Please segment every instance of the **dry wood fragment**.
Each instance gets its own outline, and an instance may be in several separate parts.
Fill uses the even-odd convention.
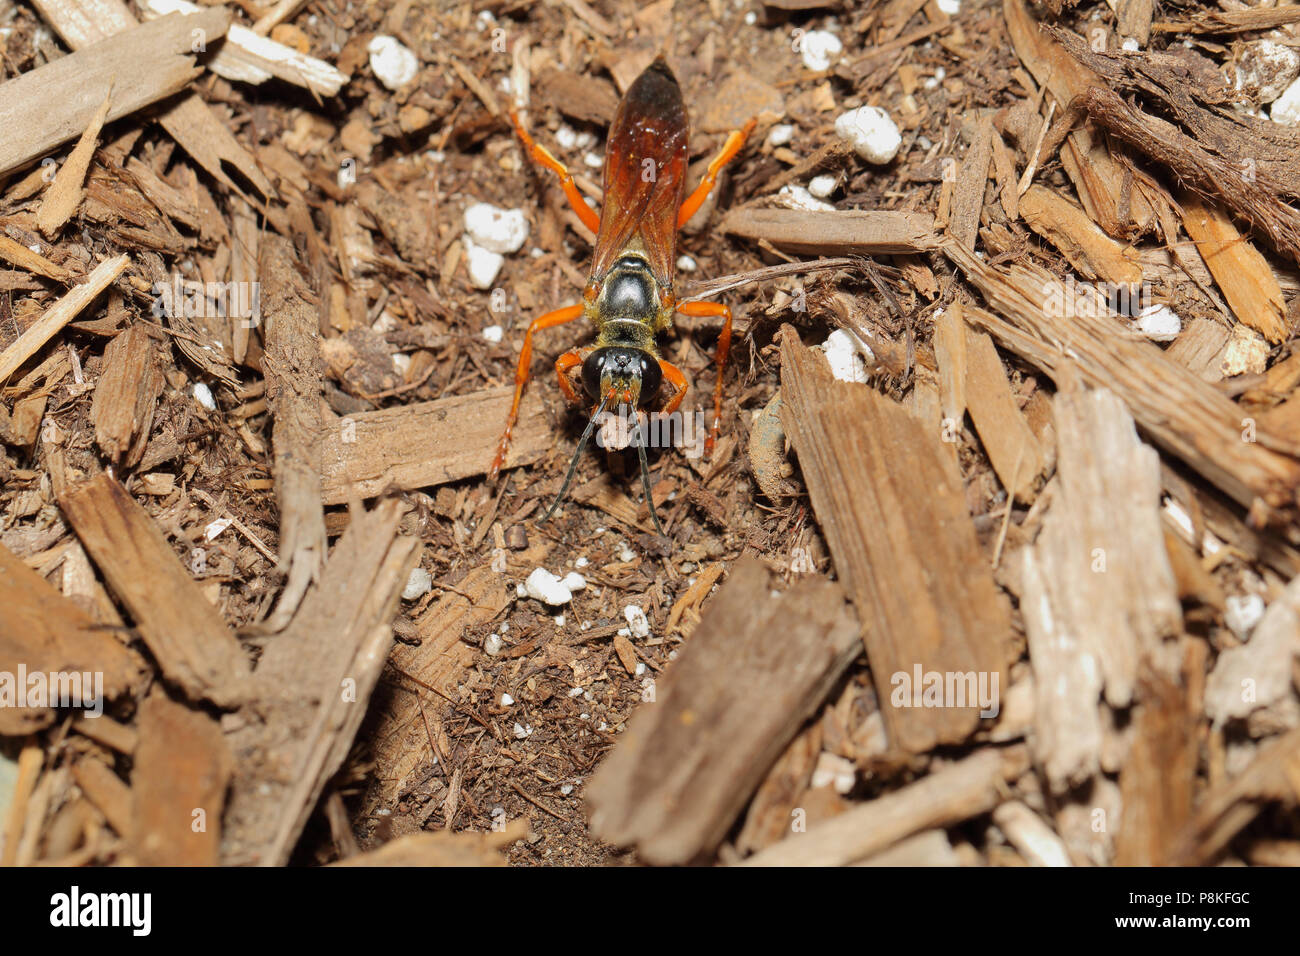
[[[127,32],[93,48],[66,56],[0,84],[0,125],[7,133],[0,142],[0,173],[9,172],[85,133],[111,86],[113,93],[108,122],[129,114],[185,88],[199,72],[190,53],[192,29],[202,29],[214,40],[225,33],[230,14],[221,9],[210,9],[191,17],[171,17]]]
[[[1285,321],[1285,306],[1281,289],[1267,261],[1238,230],[1220,206],[1208,204],[1194,194],[1187,194],[1179,200],[1183,210],[1183,224],[1220,288],[1238,320],[1262,333],[1268,341],[1275,344],[1284,340],[1290,334]]]
[[[142,324],[135,324],[119,335],[106,347],[104,354],[104,372],[96,386],[91,411],[96,443],[112,461],[132,467],[139,462],[149,438],[157,399],[165,384],[158,366],[155,343]]]
[[[1191,819],[1198,755],[1198,715],[1190,711],[1188,693],[1178,680],[1154,673],[1147,674],[1139,688],[1131,746],[1120,775],[1123,816],[1117,837],[1117,866],[1160,866],[1172,864],[1179,837]]]
[[[54,181],[44,195],[35,217],[36,227],[48,238],[54,238],[76,211],[83,198],[83,187],[93,154],[97,146],[100,132],[111,108],[112,92],[111,85],[102,104],[92,116],[78,142],[56,174]]]
[[[1155,0],[1119,0],[1117,7],[1117,28],[1121,37],[1135,39],[1145,48],[1150,38],[1155,5]]]
[[[1171,170],[1175,177],[1206,197],[1223,202],[1227,207],[1260,230],[1276,251],[1300,263],[1300,211],[1288,204],[1269,186],[1266,176],[1244,176],[1242,166],[1211,152],[1171,123],[1132,107],[1111,89],[1095,85],[1071,100],[1069,112],[1060,124],[1067,129],[1082,116],[1088,117],[1118,138]]]
[[[1077,760],[1053,754],[1062,737],[1080,736],[1066,715],[1087,726],[1086,712],[1096,710],[1098,688],[1115,708],[1130,704],[1141,662],[1162,663],[1162,641],[1181,630],[1181,614],[1173,574],[1164,545],[1159,508],[1161,491],[1158,453],[1138,440],[1133,421],[1119,399],[1109,391],[1069,389],[1058,392],[1054,403],[1057,429],[1071,437],[1058,448],[1058,488],[1034,548],[1026,550],[1025,614],[1038,698],[1038,718],[1044,759],[1054,785],[1077,779],[1086,761],[1082,747]],[[1076,657],[1083,670],[1065,663],[1066,656]],[[1063,668],[1069,684],[1058,681]]]
[[[1105,387],[1122,396],[1131,414],[1159,445],[1191,465],[1241,504],[1249,506],[1258,498],[1274,508],[1293,509],[1295,491],[1300,485],[1300,462],[1278,450],[1300,452],[1300,447],[1260,427],[1255,442],[1242,441],[1243,414],[1237,405],[1151,344],[1126,336],[1123,326],[1099,302],[1075,301],[1058,280],[1043,270],[1020,264],[1001,269],[989,265],[958,246],[948,246],[944,251],[1003,318],[975,308],[966,309],[967,320],[991,333],[1000,345],[1054,376],[1067,365],[1076,367],[1085,385]]]
[[[1280,597],[1271,603],[1245,643],[1221,652],[1208,676],[1205,691],[1205,712],[1217,726],[1231,719],[1245,718],[1256,711],[1274,706],[1292,697],[1293,669],[1300,654],[1300,576],[1290,582]]]
[[[155,657],[164,676],[181,687],[190,697],[210,700],[223,707],[239,701],[250,668],[238,642],[177,557],[156,523],[109,474],[103,474],[60,496],[59,503],[67,519],[110,587],[130,612],[142,639]]]
[[[166,132],[216,180],[238,194],[244,193],[227,172],[227,166],[236,170],[266,198],[274,198],[275,192],[254,159],[238,142],[222,120],[197,94],[191,93],[177,98],[176,102],[162,109],[158,118]],[[137,27],[137,21],[123,0],[33,0],[33,4],[69,47],[76,51]],[[206,29],[203,37],[205,44],[219,39],[230,16],[225,10],[211,9],[203,15],[219,15],[223,18],[221,31]],[[146,70],[146,76],[157,70],[157,50],[150,49],[138,61]],[[191,53],[194,38],[191,25],[183,33],[183,45],[177,48]],[[157,27],[161,20],[149,26]]]
[[[1052,828],[1036,813],[1021,801],[1009,801],[993,809],[993,820],[1028,864],[1035,866],[1072,866],[1067,848]]]
[[[966,389],[967,365],[967,331],[960,309],[955,306],[946,309],[935,320],[933,343],[939,375],[939,391],[942,414],[948,426],[958,428],[963,421],[967,410]]]
[[[849,864],[873,855],[920,831],[952,825],[994,809],[1003,799],[1004,781],[1015,779],[1028,768],[1028,751],[1023,745],[1013,745],[1004,749],[987,748],[931,773],[916,782],[859,805],[801,834],[794,834],[744,861],[747,866],[836,866]]]
[[[397,534],[403,506],[390,498],[369,511],[353,514],[347,530],[335,547],[317,585],[309,591],[289,626],[267,645],[254,678],[256,696],[240,712],[241,722],[228,736],[237,767],[221,856],[226,864],[284,865],[328,781],[345,760],[393,643],[392,621],[399,599],[419,555],[417,540]]]
[[[1071,133],[1061,154],[1062,163],[1090,217],[1112,236],[1121,237],[1146,231],[1153,219],[1153,207],[1141,189],[1127,187],[1131,179],[1125,168],[1116,161],[1104,141],[1089,128],[1078,128]],[[1021,0],[1004,0],[1003,9],[1007,27],[1018,57],[1039,84],[1047,87],[1062,110],[1076,96],[1102,81],[1096,73],[1079,63],[1059,44],[1043,33]]]
[[[10,376],[85,308],[126,269],[129,259],[123,254],[100,264],[86,278],[84,283],[73,288],[48,309],[0,354],[0,384],[5,383]]]
[[[1099,278],[1127,289],[1134,287],[1142,280],[1143,274],[1135,252],[1112,239],[1096,225],[1083,209],[1048,188],[1034,185],[1019,199],[1019,211],[1028,225],[1058,248],[1070,263],[1086,277],[1092,279]]]
[[[1266,30],[1300,21],[1300,7],[1293,5],[1280,5],[1276,7],[1248,7],[1240,9],[1218,10],[1206,10],[1191,19],[1156,22],[1152,27],[1156,32],[1197,33],[1221,33],[1226,34]]]
[[[982,212],[989,169],[993,154],[992,142],[994,135],[991,110],[978,119],[975,135],[958,171],[951,200],[948,222],[948,230],[955,240],[970,249],[974,249]]]
[[[269,236],[262,248],[262,309],[266,324],[263,370],[266,381],[266,398],[273,420],[273,467],[280,521],[279,568],[287,577],[277,608],[266,626],[277,631],[287,625],[311,583],[317,580],[324,564],[327,547],[321,491],[323,363],[321,356],[318,315],[298,267],[292,244],[282,236]]]
[[[33,743],[23,747],[18,756],[18,771],[3,829],[0,833],[0,866],[11,867],[17,860],[27,812],[28,803],[35,788],[44,762],[44,749]]]
[[[1023,502],[1031,501],[1039,477],[1047,466],[1047,456],[1016,402],[1005,370],[991,338],[984,333],[965,327],[962,303],[954,303],[950,310],[956,321],[962,322],[965,333],[965,400],[973,422],[996,473],[1004,488]]]
[[[756,240],[766,240],[783,249],[814,254],[855,254],[868,255],[919,252],[936,248],[939,243],[932,217],[924,213],[912,212],[850,210],[822,212],[776,208],[741,207],[728,213],[719,226],[721,231]]]
[[[0,734],[17,735],[37,730],[53,721],[54,711],[50,706],[17,706],[17,699],[4,699],[20,689],[12,684],[22,667],[28,673],[78,675],[78,685],[88,682],[82,694],[102,693],[104,698],[113,699],[140,683],[144,672],[140,660],[110,633],[99,628],[94,620],[76,604],[63,597],[42,577],[4,546],[0,545],[0,656],[0,674],[8,675],[8,682],[0,680]],[[102,682],[96,689],[97,674]]]
[[[856,862],[853,866],[876,867],[955,867],[963,864],[953,847],[946,833],[941,829],[930,829],[907,838],[880,852]]]
[[[474,867],[506,865],[500,851],[516,841],[528,838],[530,830],[527,820],[521,818],[508,822],[501,830],[482,833],[464,832],[453,833],[443,832],[412,833],[398,838],[373,851],[361,854],[329,865],[344,867],[369,867],[382,866],[405,867]]]
[[[1165,352],[1166,356],[1184,366],[1204,380],[1211,383],[1220,381],[1224,378],[1221,366],[1224,350],[1229,340],[1229,331],[1223,324],[1209,319],[1196,318],[1186,323],[1183,330]]]
[[[736,849],[745,855],[756,852],[778,841],[791,831],[800,801],[808,786],[820,755],[823,735],[821,721],[812,721],[788,746],[770,770],[755,794],[746,815],[744,824],[736,840]]]
[[[979,722],[981,703],[967,699],[964,706],[918,707],[901,682],[919,668],[924,674],[967,675],[1000,687],[1008,649],[1002,644],[1009,625],[1009,607],[994,583],[987,559],[978,546],[954,457],[943,448],[940,437],[898,405],[866,387],[834,381],[822,354],[802,346],[792,328],[782,332],[782,420],[797,452],[816,516],[825,534],[839,575],[846,585],[863,623],[863,634],[891,745],[916,753],[966,738]]]
[[[216,719],[174,701],[157,691],[142,703],[139,716],[140,741],[134,756],[130,788],[133,800],[129,837],[135,858],[145,866],[215,866],[218,860],[225,795],[232,771],[232,757]]]
[[[838,585],[823,579],[803,580],[778,597],[771,597],[767,570],[754,559],[736,563],[726,584],[713,598],[691,640],[659,685],[654,703],[641,707],[587,787],[591,829],[599,838],[624,846],[635,845],[643,859],[658,864],[684,863],[716,848],[774,759],[858,652],[857,624],[849,612]]]
[[[130,789],[112,769],[101,760],[91,756],[84,756],[72,766],[73,778],[93,805],[98,808],[113,829],[120,837],[130,838],[133,809],[133,799]]]
[[[1177,844],[1178,852],[1173,858],[1173,865],[1198,865],[1212,861],[1242,829],[1248,825],[1268,803],[1279,802],[1286,806],[1295,806],[1300,794],[1300,728],[1268,741],[1261,746],[1256,757],[1240,774],[1209,791],[1199,803],[1193,819]]]
[[[259,85],[274,77],[298,85],[322,96],[334,96],[346,81],[345,77],[330,64],[286,46],[237,23],[231,23],[223,44],[204,62],[205,67],[225,79]],[[146,21],[172,13],[189,14],[201,9],[198,5],[182,0],[147,0],[141,5]]]
[[[485,473],[491,460],[509,409],[514,387],[504,386],[471,394],[359,413],[323,423],[321,437],[321,491],[325,504],[344,503],[351,494],[365,499],[379,494],[391,486],[405,490],[432,486]],[[507,469],[535,462],[553,446],[555,432],[535,388],[525,396],[506,462]]]
[[[0,233],[0,257],[14,265],[31,273],[65,283],[71,280],[71,274],[64,268],[54,263],[22,244]]]

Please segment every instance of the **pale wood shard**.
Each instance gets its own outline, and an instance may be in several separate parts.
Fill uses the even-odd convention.
[[[176,556],[157,524],[109,474],[101,474],[59,497],[60,508],[108,584],[129,611],[143,640],[154,656],[163,675],[195,699],[205,699],[222,706],[237,704],[250,669],[239,643]]]
[[[486,473],[510,408],[514,387],[504,386],[466,395],[354,414],[325,423],[321,434],[321,491],[325,504],[344,503],[351,494],[364,499],[378,495],[391,486],[404,490],[428,487]],[[547,415],[535,388],[523,400],[505,465],[506,469],[534,463],[554,447],[558,434]]]
[[[301,53],[237,23],[232,23],[226,35],[225,41],[204,63],[206,68],[224,79],[258,85],[274,77],[307,89],[322,96],[334,96],[346,81],[346,77],[325,61]],[[198,5],[182,0],[146,0],[141,6],[147,20],[174,13],[189,14],[202,9]]]
[[[0,654],[0,673],[15,681],[21,667],[28,673],[102,674],[102,697],[113,700],[142,682],[144,675],[142,661],[77,605],[60,594],[41,576],[4,546],[0,545]],[[6,691],[16,693],[16,686],[0,687],[0,735],[22,735],[48,725],[55,717],[55,708],[48,706],[16,706],[17,700],[5,700]],[[94,691],[94,676],[86,693]]]
[[[793,739],[770,770],[756,792],[747,812],[743,826],[736,839],[736,849],[743,854],[755,853],[777,842],[791,831],[800,802],[807,789],[820,754],[823,735],[821,721],[815,720]]]
[[[427,832],[406,834],[379,848],[329,865],[339,867],[495,867],[507,865],[501,851],[515,842],[529,837],[530,829],[527,819],[520,818],[507,823],[498,831],[476,832]]]
[[[1215,859],[1239,832],[1251,823],[1267,804],[1277,802],[1293,808],[1300,798],[1300,729],[1294,729],[1265,743],[1258,749],[1256,758],[1237,776],[1211,789],[1199,803],[1193,819],[1177,842],[1173,865],[1203,865]]]
[[[1059,867],[1071,866],[1072,862],[1065,844],[1052,828],[1036,813],[1023,802],[1017,800],[1004,803],[994,809],[992,816],[994,822],[1029,865]]]
[[[103,761],[92,756],[84,756],[72,766],[73,778],[91,803],[102,813],[109,824],[118,835],[124,838],[130,838],[132,826],[133,800],[130,788]]]
[[[1267,260],[1239,231],[1221,207],[1209,204],[1194,194],[1188,193],[1179,199],[1183,210],[1183,226],[1192,239],[1237,319],[1260,332],[1271,344],[1279,343],[1291,335],[1285,320],[1285,306],[1282,291]]]
[[[95,440],[110,460],[133,468],[142,456],[150,435],[157,399],[163,388],[164,382],[158,361],[156,344],[142,324],[134,324],[112,340],[104,351],[104,372],[96,384],[90,417],[95,427]]]
[[[991,338],[985,333],[965,327],[966,402],[976,429],[1002,486],[1021,501],[1030,502],[1039,477],[1047,467],[1047,457],[1011,392],[1010,382]],[[958,302],[950,310],[958,320],[964,322],[964,311]]]
[[[812,254],[839,255],[851,254],[870,255],[920,252],[937,248],[939,241],[931,215],[917,212],[848,210],[817,212],[779,208],[760,208],[742,207],[727,213],[719,227],[720,231],[755,240],[765,240],[785,250]]]
[[[1107,388],[1123,397],[1130,413],[1159,446],[1192,466],[1239,503],[1250,507],[1257,498],[1273,508],[1293,510],[1300,479],[1299,445],[1261,427],[1254,442],[1242,441],[1242,409],[1148,341],[1135,341],[1101,303],[1074,302],[1056,278],[1042,270],[1021,263],[1003,269],[991,266],[959,246],[947,246],[945,252],[1000,315],[969,307],[966,319],[994,336],[1000,345],[1055,377],[1068,366],[1076,368],[1085,385]]]
[[[691,640],[658,685],[655,702],[641,707],[587,787],[591,830],[598,838],[623,846],[636,846],[641,859],[657,864],[683,864],[715,849],[777,756],[860,650],[857,625],[838,585],[824,579],[802,580],[778,597],[771,596],[768,572],[757,560],[738,561],[725,585],[713,598]]]
[[[150,866],[216,866],[218,859],[225,795],[232,771],[232,757],[216,719],[167,698],[163,692],[155,692],[141,704],[139,718],[140,740],[135,752],[131,777],[132,811],[129,835],[133,855],[139,864]]]
[[[5,383],[9,377],[121,275],[129,263],[127,255],[123,254],[99,264],[86,278],[85,282],[73,288],[55,303],[0,354],[0,384]]]
[[[83,187],[93,154],[98,144],[98,139],[111,107],[112,91],[110,87],[101,106],[93,115],[78,142],[56,174],[54,181],[44,195],[35,217],[36,226],[47,239],[55,237],[76,211],[84,195]]]
[[[941,829],[931,829],[907,838],[880,852],[855,862],[853,866],[874,867],[954,867],[963,865],[962,860],[954,849],[946,833]]]
[[[1208,677],[1205,692],[1205,713],[1219,727],[1229,720],[1245,718],[1256,711],[1273,707],[1293,697],[1292,684],[1300,653],[1300,576],[1288,584],[1282,595],[1271,603],[1245,643],[1221,651]]]
[[[1120,37],[1136,39],[1142,47],[1146,46],[1150,38],[1156,0],[1119,0],[1117,8],[1117,26]]]
[[[1159,509],[1161,492],[1158,454],[1139,440],[1131,418],[1118,398],[1107,391],[1059,391],[1054,404],[1059,433],[1071,436],[1058,450],[1058,488],[1035,545],[1024,549],[1022,602],[1037,697],[1035,751],[1054,790],[1078,784],[1098,771],[1102,739],[1098,703],[1102,695],[1116,709],[1130,705],[1142,662],[1158,665],[1164,661],[1163,641],[1181,630],[1181,613],[1174,577],[1165,548]]]
[[[1028,751],[1022,744],[1003,748],[987,748],[931,773],[916,782],[859,805],[823,823],[812,826],[805,833],[792,835],[744,861],[745,866],[843,866],[869,857],[921,831],[953,825],[992,810],[1004,800],[1005,782],[1019,777],[1028,767]]]
[[[993,154],[992,140],[994,135],[992,120],[992,111],[988,111],[978,120],[974,138],[961,164],[953,189],[948,220],[948,230],[954,239],[969,249],[974,250],[982,212],[989,169]]]
[[[1089,279],[1102,279],[1127,291],[1137,287],[1144,275],[1136,251],[1111,238],[1095,224],[1083,209],[1054,191],[1034,184],[1019,200],[1019,213],[1031,228],[1054,245],[1077,270]]]
[[[397,533],[404,505],[390,498],[368,512],[353,513],[347,530],[333,550],[317,585],[311,589],[288,627],[267,645],[254,676],[252,699],[239,711],[241,720],[228,735],[237,768],[223,841],[222,860],[225,864],[284,866],[326,785],[347,756],[393,644],[392,622],[402,591],[419,557],[419,541]]]
[[[224,10],[210,9],[190,17],[170,17],[133,30],[20,75],[0,85],[0,127],[7,133],[0,141],[0,174],[12,171],[86,132],[111,87],[113,100],[106,121],[118,119],[184,89],[199,72],[190,53],[192,29],[203,29],[215,40],[224,34],[230,15]]]
[[[948,425],[958,429],[964,420],[967,409],[966,391],[967,361],[966,348],[967,340],[966,327],[961,313],[955,303],[935,319],[933,343],[939,375],[939,392],[942,415]]]
[[[789,326],[782,332],[782,421],[798,455],[813,507],[840,575],[863,622],[863,635],[891,745],[915,753],[964,739],[977,727],[981,707],[976,701],[938,708],[889,703],[902,692],[894,677],[915,672],[972,675],[1002,682],[1009,651],[1004,642],[1011,618],[1006,598],[999,592],[975,535],[954,456],[944,448],[940,437],[897,404],[862,386],[834,381],[823,355],[800,344]]]
[[[1061,151],[1061,162],[1077,191],[1090,218],[1111,236],[1122,237],[1147,231],[1154,219],[1153,207],[1140,185],[1135,184],[1128,169],[1115,160],[1103,139],[1085,126],[1071,132]],[[1059,44],[1043,33],[1021,0],[1003,0],[1003,11],[1009,34],[1019,59],[1040,86],[1046,86],[1062,111],[1078,94],[1105,81],[1094,72],[1078,62]]]
[[[1131,745],[1120,775],[1123,815],[1116,840],[1116,866],[1164,866],[1174,863],[1180,837],[1191,820],[1199,751],[1198,715],[1189,708],[1190,695],[1177,679],[1153,673],[1146,676],[1139,688]]]
[[[280,520],[279,568],[287,577],[277,608],[266,625],[274,631],[286,626],[312,582],[320,576],[327,548],[321,488],[323,371],[317,308],[311,303],[305,281],[299,273],[296,255],[288,239],[270,235],[262,246],[262,310],[266,321],[263,363],[267,403],[272,416],[273,469]]]
[[[261,233],[257,217],[250,206],[241,200],[231,198],[232,218],[231,281],[237,284],[238,288],[260,289],[258,272]],[[231,330],[233,360],[238,364],[244,364],[247,358],[251,329],[261,324],[262,308],[259,291],[257,300],[249,303],[250,307],[247,314],[232,316],[235,320]]]
[[[1223,380],[1222,360],[1229,338],[1229,330],[1222,324],[1209,319],[1195,318],[1188,322],[1173,343],[1165,351],[1166,356],[1184,366],[1206,382],[1213,383]]]
[[[242,188],[227,174],[226,165],[237,171],[267,199],[275,198],[275,192],[254,159],[239,143],[224,123],[197,94],[187,94],[159,112],[159,122],[171,137],[215,179],[236,193],[243,195]],[[137,27],[137,21],[123,0],[33,0],[33,4],[69,47],[76,51]],[[149,50],[137,61],[151,74],[158,69],[157,50]],[[226,27],[216,32],[199,24],[205,44],[219,39]],[[194,25],[184,31],[182,51],[192,52]],[[223,16],[223,24],[230,20],[225,10],[211,9],[203,14]],[[148,26],[155,27],[164,20]]]

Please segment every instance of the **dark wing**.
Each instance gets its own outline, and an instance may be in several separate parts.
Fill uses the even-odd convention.
[[[608,137],[604,177],[604,195],[591,275],[599,281],[631,241],[640,238],[654,275],[663,287],[671,284],[675,255],[677,214],[683,198],[687,162],[688,118],[680,87],[666,63],[660,57],[635,80],[620,103]]]

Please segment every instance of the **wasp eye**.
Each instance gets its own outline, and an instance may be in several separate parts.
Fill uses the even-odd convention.
[[[586,392],[593,400],[599,398],[600,386],[600,381],[606,350],[601,349],[591,353],[583,363],[582,374],[583,385]]]
[[[648,402],[656,397],[662,382],[662,371],[657,361],[650,355],[642,353],[640,357],[641,373],[641,380],[640,397],[643,404]]]

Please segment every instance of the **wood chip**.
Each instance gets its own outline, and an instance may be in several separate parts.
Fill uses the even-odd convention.
[[[155,692],[141,705],[139,717],[140,741],[134,756],[131,781],[133,804],[129,836],[133,854],[139,864],[150,866],[215,866],[218,860],[225,795],[232,771],[231,754],[217,722],[206,714],[170,700],[162,692]]]
[[[129,258],[124,254],[101,263],[89,274],[84,283],[73,288],[46,311],[0,354],[0,384],[2,384],[46,343],[83,310],[127,268]]]
[[[993,580],[988,559],[979,549],[954,456],[943,447],[940,436],[920,423],[901,406],[860,385],[834,381],[823,355],[799,344],[797,336],[788,326],[782,333],[782,420],[797,452],[813,506],[840,574],[863,621],[863,635],[891,746],[917,753],[967,738],[981,718],[977,700],[947,701],[944,707],[917,707],[903,685],[915,674],[968,675],[988,689],[1002,686],[1008,650],[1003,643],[1011,610]],[[857,476],[852,486],[843,480],[844,474]]]
[[[848,210],[828,212],[814,212],[790,209],[741,207],[728,213],[719,227],[721,231],[751,239],[768,241],[780,248],[794,252],[829,255],[846,254],[874,255],[919,252],[936,248],[940,240],[934,233],[933,218],[923,213],[909,212]]]
[[[250,667],[238,642],[181,563],[157,524],[109,474],[103,474],[60,496],[59,506],[108,584],[130,612],[140,634],[164,674],[192,698],[210,700],[219,705],[232,705],[240,699]]]
[[[48,239],[55,237],[81,204],[83,196],[83,186],[93,153],[97,147],[100,132],[111,108],[112,93],[111,86],[102,105],[92,117],[76,145],[56,174],[54,181],[44,195],[35,217],[36,226]]]
[[[767,570],[756,560],[742,560],[734,566],[729,580],[710,603],[691,640],[657,688],[655,704],[643,705],[587,787],[592,832],[601,839],[624,846],[635,845],[641,858],[656,864],[684,863],[716,848],[773,761],[858,652],[857,627],[836,584],[819,578],[800,582],[779,597],[771,596]]]
[[[113,462],[133,467],[139,462],[149,438],[157,399],[165,384],[158,364],[156,344],[142,324],[134,324],[107,345],[104,354],[104,372],[96,386],[90,416],[95,428],[95,442]]]
[[[372,497],[391,487],[406,490],[429,487],[485,473],[490,464],[512,401],[513,386],[503,386],[471,394],[353,414],[321,426],[322,493],[325,504],[344,503],[351,494],[363,499]],[[511,468],[536,462],[555,445],[555,433],[535,388],[524,397],[505,467]]]
[[[832,819],[809,828],[806,833],[792,835],[745,861],[746,866],[842,866],[861,860],[923,830],[953,825],[993,809],[1003,801],[1004,781],[1017,778],[1028,766],[1028,751],[1022,744],[1000,749],[987,748],[930,774],[914,783],[861,804]]]

